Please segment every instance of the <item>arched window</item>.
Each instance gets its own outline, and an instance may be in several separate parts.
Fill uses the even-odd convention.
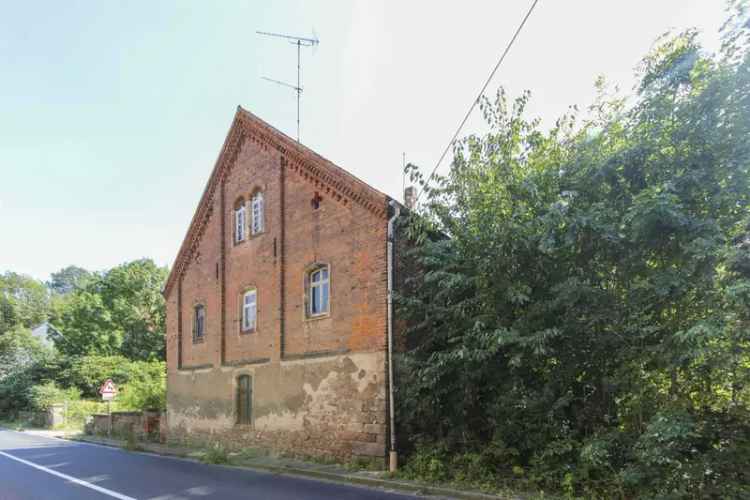
[[[330,302],[329,298],[330,292],[330,286],[329,265],[321,265],[314,268],[308,272],[307,281],[307,288],[308,316],[313,317],[328,314]]]
[[[236,243],[244,241],[245,237],[246,217],[246,209],[243,200],[239,200],[235,207],[235,241]]]
[[[250,222],[251,232],[253,235],[261,233],[264,231],[264,200],[262,192],[258,191],[253,196],[251,200],[251,224]]]
[[[252,332],[256,330],[257,316],[257,290],[253,289],[245,292],[242,297],[242,308],[241,323],[243,332]]]
[[[205,333],[205,307],[201,304],[199,304],[194,307],[193,335],[193,341],[200,341],[204,339]]]
[[[252,378],[248,375],[240,375],[237,379],[237,395],[236,399],[237,409],[237,424],[252,424]]]

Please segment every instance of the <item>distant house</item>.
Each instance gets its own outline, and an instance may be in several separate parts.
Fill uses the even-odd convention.
[[[221,441],[233,448],[258,445],[300,454],[337,456],[341,458],[366,457],[383,464],[390,443],[388,345],[393,317],[388,300],[392,269],[388,236],[396,217],[405,207],[239,107],[164,289],[167,306],[167,418],[170,439]]]

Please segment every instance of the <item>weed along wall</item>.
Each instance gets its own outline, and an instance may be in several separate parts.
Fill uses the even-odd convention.
[[[364,458],[384,465],[387,429],[387,270],[386,245],[388,198],[240,108],[163,291],[167,302],[167,426],[170,441],[220,442],[228,447],[259,446],[291,454],[335,457],[344,460]]]

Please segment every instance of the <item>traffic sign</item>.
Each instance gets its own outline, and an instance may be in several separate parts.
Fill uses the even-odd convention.
[[[99,392],[101,395],[103,400],[112,400],[116,396],[118,391],[116,386],[112,380],[113,379],[107,379],[101,387],[100,386]]]

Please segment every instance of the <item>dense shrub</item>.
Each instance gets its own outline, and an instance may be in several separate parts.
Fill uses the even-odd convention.
[[[574,115],[562,117],[550,131],[524,116],[529,93],[509,103],[501,91],[493,102],[481,102],[489,131],[457,143],[450,172],[429,182],[410,166],[414,180],[421,184],[425,204],[402,230],[415,244],[409,256],[420,275],[407,281],[398,300],[398,315],[408,325],[407,344],[415,347],[397,361],[399,435],[414,439],[402,445],[413,454],[407,467],[432,480],[457,479],[456,469],[480,483],[487,473],[500,483],[516,471],[532,484],[590,498],[729,498],[750,497],[750,482],[747,476],[750,391],[750,132],[750,56],[747,49],[748,10],[741,6],[727,25],[722,52],[714,57],[702,51],[693,30],[660,40],[639,68],[640,85],[629,107],[600,81],[599,98],[582,124]],[[497,443],[500,454],[496,460],[486,450]]]
[[[80,397],[80,393],[77,389],[73,388],[64,389],[59,387],[53,382],[48,382],[44,384],[32,386],[29,390],[29,395],[30,409],[38,411],[45,411],[55,404],[65,403],[67,401],[77,401]]]
[[[133,363],[131,375],[128,383],[123,386],[118,397],[118,403],[124,407],[140,410],[150,409],[161,410],[166,408],[166,366],[164,362],[154,361],[152,362],[137,362]]]

